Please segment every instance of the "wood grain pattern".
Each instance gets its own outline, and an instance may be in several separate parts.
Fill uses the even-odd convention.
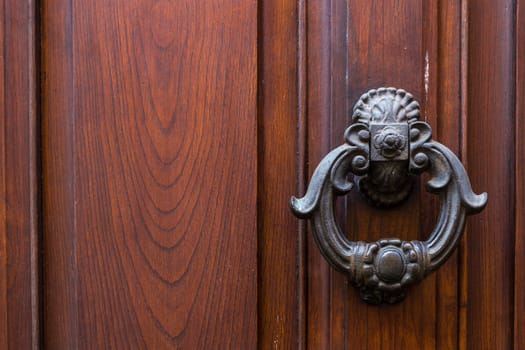
[[[75,223],[75,168],[74,157],[75,149],[74,128],[75,124],[73,73],[72,3],[64,1],[45,2],[42,11],[42,53],[41,62],[43,74],[42,89],[42,168],[43,184],[42,188],[43,220],[45,239],[43,240],[44,280],[46,287],[43,292],[44,306],[44,342],[46,347],[58,349],[79,349],[78,331],[79,327],[78,306],[78,299],[77,231]]]
[[[258,162],[258,262],[259,269],[258,290],[258,349],[293,349],[303,342],[302,319],[301,315],[303,288],[303,246],[304,224],[298,222],[289,209],[289,197],[298,191],[305,191],[301,187],[304,165],[304,151],[298,141],[303,129],[301,117],[298,112],[298,46],[290,43],[298,42],[298,4],[294,1],[265,1],[260,3],[259,46],[259,70],[258,143],[259,147]]]
[[[463,160],[461,140],[463,132],[462,127],[462,122],[465,117],[463,106],[465,97],[462,91],[466,78],[463,74],[463,51],[467,44],[462,35],[464,28],[461,2],[452,0],[448,1],[428,1],[425,10],[427,18],[433,18],[433,21],[423,20],[434,24],[426,28],[425,48],[429,54],[425,69],[425,90],[427,90],[425,117],[433,127],[433,138],[447,146]],[[436,308],[436,316],[435,345],[436,349],[458,349],[459,343],[460,300],[458,292],[461,285],[459,270],[462,259],[462,250],[458,249],[439,270],[435,272],[436,284],[435,288]],[[423,194],[421,201],[423,206],[421,231],[426,235],[432,231],[437,221],[435,214],[439,211],[438,199],[422,190]],[[467,241],[464,236],[462,242]],[[482,190],[477,188],[477,193]]]
[[[515,39],[516,67],[516,73],[515,78],[516,86],[515,123],[516,127],[515,132],[515,140],[516,144],[515,153],[515,178],[516,182],[515,187],[515,257],[514,298],[514,350],[525,349],[525,139],[522,134],[525,129],[525,26],[525,1],[519,0],[516,5]]]
[[[514,164],[515,90],[514,1],[493,1],[483,0],[479,1],[469,1],[468,110],[467,132],[466,136],[468,167],[474,189],[482,189],[490,194],[489,202],[483,213],[469,219],[468,228],[468,272],[467,349],[509,349],[513,347],[514,303],[514,245],[515,239],[514,222],[516,214],[514,204],[514,189],[515,183]]]
[[[46,278],[46,340],[50,348],[209,348],[213,346],[228,348],[253,348],[256,343],[257,318],[256,309],[256,80],[256,3],[220,1],[89,1],[65,1],[45,2],[43,12],[45,46],[43,70],[46,75],[44,144],[46,153],[45,172]]]
[[[327,1],[307,2],[306,12],[307,24],[304,28],[307,39],[307,63],[306,71],[307,91],[307,131],[305,135],[307,145],[307,172],[309,180],[315,168],[324,155],[330,150],[331,144],[330,126],[334,119],[331,113],[331,97],[332,85],[331,74],[333,50],[331,36],[333,23],[330,18],[331,12],[331,3]],[[331,286],[332,282],[330,268],[319,252],[308,226],[307,235],[307,294],[306,313],[307,317],[306,332],[306,349],[329,349],[331,345],[331,331],[332,311],[331,302],[338,303],[341,299],[331,300]]]
[[[208,1],[136,0],[96,1],[62,0],[41,2],[41,41],[35,39],[34,2],[5,1],[0,10],[0,88],[5,117],[0,124],[0,215],[4,229],[0,231],[0,335],[0,348],[38,348],[40,319],[43,320],[43,346],[52,349],[150,348],[317,349],[519,349],[525,347],[525,253],[525,143],[520,133],[524,128],[525,57],[523,51],[524,1],[388,0],[328,0]],[[406,300],[396,306],[366,306],[344,276],[330,268],[313,241],[307,224],[294,218],[288,208],[290,195],[305,193],[305,185],[323,155],[341,143],[354,102],[363,92],[378,86],[396,86],[414,93],[422,107],[422,118],[432,125],[435,139],[450,147],[465,163],[475,192],[488,191],[489,205],[481,215],[470,217],[462,246],[441,269],[410,290]],[[435,225],[439,201],[424,191],[422,179],[408,202],[393,210],[377,210],[366,204],[355,191],[338,204],[339,221],[352,240],[374,240],[389,236],[423,240]],[[38,283],[38,137],[37,112],[42,116],[43,307],[39,316]],[[41,42],[41,106],[36,106],[35,42]]]
[[[38,349],[40,342],[40,333],[38,270],[38,172],[38,155],[37,92],[35,49],[36,42],[35,5],[34,1],[18,1],[4,0],[0,8],[0,62],[3,68],[0,72],[0,104],[4,113],[0,125],[0,332],[0,349]]]

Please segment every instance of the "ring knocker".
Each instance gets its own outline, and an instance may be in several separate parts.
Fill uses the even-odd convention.
[[[442,265],[455,249],[463,233],[466,215],[480,212],[486,206],[487,194],[476,195],[472,190],[466,171],[456,156],[445,146],[431,139],[431,129],[428,124],[419,120],[419,105],[412,95],[403,90],[394,88],[380,88],[363,94],[354,107],[351,126],[345,131],[345,143],[331,151],[320,163],[313,174],[305,196],[299,199],[292,197],[291,208],[296,216],[310,219],[315,240],[322,254],[334,268],[346,274],[351,282],[360,289],[362,299],[373,304],[398,302],[404,298],[407,287],[419,281]],[[426,241],[404,241],[395,238],[383,239],[373,243],[349,241],[341,231],[335,219],[335,197],[348,193],[353,186],[349,173],[359,176],[358,189],[369,202],[380,207],[388,207],[400,203],[410,194],[414,175],[428,171],[431,177],[427,184],[427,190],[440,195],[440,212],[436,226]]]

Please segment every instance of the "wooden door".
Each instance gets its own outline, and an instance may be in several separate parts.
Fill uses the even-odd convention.
[[[0,8],[0,63],[0,102],[4,112],[0,129],[0,219],[0,349],[296,349],[525,349],[525,143],[520,131],[524,130],[525,56],[525,6],[522,0],[401,0],[237,1],[149,0],[29,1],[5,0]],[[295,218],[288,207],[291,195],[303,194],[312,171],[327,152],[341,143],[354,103],[363,92],[381,86],[393,86],[411,91],[422,105],[422,118],[434,128],[434,138],[451,148],[465,164],[475,192],[489,192],[489,206],[479,215],[470,217],[460,248],[439,271],[410,289],[407,298],[397,305],[373,306],[365,304],[344,276],[330,268],[313,242],[308,224]],[[370,207],[355,193],[348,195],[339,210],[339,221],[351,239],[372,241],[393,234],[403,239],[425,239],[435,223],[439,203],[418,184],[407,202],[389,211]]]

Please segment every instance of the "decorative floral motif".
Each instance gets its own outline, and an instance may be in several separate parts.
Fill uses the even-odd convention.
[[[357,278],[357,283],[361,290],[362,297],[369,303],[378,304],[385,302],[388,303],[394,303],[399,301],[405,297],[405,288],[410,285],[421,280],[424,276],[425,272],[424,259],[425,251],[425,247],[417,242],[408,242],[397,239],[384,239],[377,242],[366,244],[362,258],[357,260],[362,260],[361,272],[362,270],[361,279]]]
[[[410,141],[409,126],[418,120],[420,112],[420,108],[418,103],[411,94],[402,89],[389,87],[370,90],[361,96],[354,107],[352,118],[354,124],[361,124],[366,126],[370,134],[369,162],[373,163],[367,174],[359,178],[358,182],[361,195],[371,204],[378,207],[390,207],[398,205],[407,199],[413,187],[413,179],[408,171],[408,166],[399,163],[410,162],[408,145]],[[426,164],[416,165],[423,168]]]
[[[373,89],[362,95],[354,106],[352,119],[354,123],[359,122],[367,124],[371,122],[388,123],[400,123],[405,122],[410,123],[419,119],[420,108],[418,103],[411,94],[402,89],[398,89],[391,87],[383,88]]]
[[[407,139],[402,135],[399,132],[396,128],[387,126],[388,127],[383,128],[380,133],[376,134],[373,139],[373,145],[379,152],[384,158],[392,159],[400,155],[405,148],[407,144]]]

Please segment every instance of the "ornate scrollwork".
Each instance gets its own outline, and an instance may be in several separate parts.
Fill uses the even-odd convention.
[[[358,188],[360,193],[372,204],[379,207],[389,207],[399,204],[409,196],[413,186],[413,177],[408,171],[406,164],[409,157],[409,132],[408,125],[418,120],[420,110],[419,105],[412,95],[401,89],[389,88],[380,88],[371,90],[361,96],[354,107],[352,119],[354,123],[363,123],[368,127],[372,136],[370,152],[370,157],[374,164],[366,175],[358,179]]]
[[[476,195],[472,191],[468,177],[461,163],[451,151],[440,143],[431,140],[431,127],[426,123],[419,121],[419,106],[410,93],[392,88],[381,88],[364,94],[354,108],[354,122],[345,132],[345,143],[333,150],[323,159],[315,170],[305,196],[299,199],[292,197],[291,202],[292,211],[299,217],[312,219],[313,235],[322,254],[338,270],[345,273],[352,282],[360,289],[362,298],[366,301],[373,304],[398,302],[404,298],[407,287],[421,280],[444,263],[458,243],[463,231],[466,215],[480,212],[487,203],[487,194]],[[349,192],[353,185],[348,173],[361,176],[360,190],[376,183],[396,184],[401,196],[405,196],[407,178],[427,170],[431,176],[426,188],[431,192],[440,194],[441,210],[436,227],[426,241],[402,241],[398,239],[384,239],[371,243],[349,241],[341,231],[335,219],[335,197]],[[384,196],[379,195],[376,199],[386,200]],[[368,195],[375,196],[372,192],[368,190]],[[390,194],[389,201],[396,196]]]

